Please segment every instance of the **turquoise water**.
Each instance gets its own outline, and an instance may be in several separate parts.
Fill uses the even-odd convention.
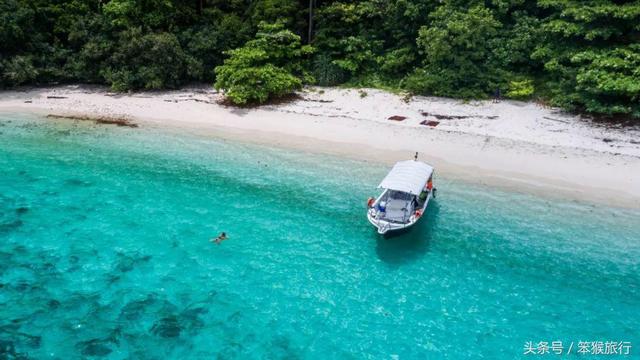
[[[439,196],[421,223],[407,234],[387,239],[379,237],[365,219],[365,201],[387,170],[385,166],[290,151],[232,143],[192,133],[163,130],[145,126],[133,129],[65,120],[44,120],[29,116],[0,114],[0,358],[24,357],[60,359],[102,357],[110,359],[285,359],[335,358],[354,359],[510,359],[522,357],[525,341],[628,341],[640,347],[640,212],[573,203],[562,203],[437,178]],[[224,230],[230,238],[218,247],[207,240]]]

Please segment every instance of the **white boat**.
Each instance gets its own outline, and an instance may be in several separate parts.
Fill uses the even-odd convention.
[[[433,186],[433,178],[434,170],[432,166],[417,160],[417,154],[415,160],[397,162],[378,187],[385,190],[375,199],[369,197],[367,216],[370,223],[376,227],[379,234],[384,234],[390,231],[405,229],[412,226],[422,217],[430,201],[435,195],[436,190]]]

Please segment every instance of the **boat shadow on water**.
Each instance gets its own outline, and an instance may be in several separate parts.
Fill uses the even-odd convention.
[[[388,233],[384,235],[378,235],[375,231],[371,231],[376,238],[376,252],[378,256],[383,262],[394,265],[400,265],[417,260],[422,257],[428,252],[432,234],[438,220],[439,206],[436,200],[429,205],[424,218],[412,227]]]

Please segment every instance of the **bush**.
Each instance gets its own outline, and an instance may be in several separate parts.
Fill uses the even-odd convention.
[[[324,54],[318,54],[313,61],[313,75],[318,85],[323,86],[333,86],[342,83],[346,77],[344,71],[334,63],[328,55]]]
[[[527,80],[515,81],[510,81],[508,90],[506,94],[508,98],[524,100],[530,98],[534,93],[535,88],[532,80],[526,79]]]
[[[640,118],[640,44],[621,46],[604,50],[580,52],[571,59],[577,70],[575,92],[580,95],[580,99],[576,102],[587,111],[609,115],[631,115]]]
[[[202,64],[203,71],[201,80],[211,82],[215,81],[215,77],[214,68],[223,64],[224,58],[223,52],[227,50],[239,47],[252,37],[254,32],[239,16],[222,14],[218,11],[210,11],[211,19],[206,19],[207,23],[201,24],[188,28],[179,35],[180,42],[186,52],[190,55],[199,60]]]
[[[499,84],[499,80],[505,76],[494,60],[494,53],[496,41],[501,25],[490,10],[482,6],[477,6],[467,10],[462,10],[443,5],[429,16],[432,21],[430,26],[424,26],[420,29],[417,44],[420,51],[423,56],[423,67],[415,71],[406,78],[404,82],[407,89],[420,94],[467,98],[482,98],[493,92]]]
[[[142,35],[140,29],[134,29],[126,32],[121,37],[117,50],[109,60],[110,66],[103,70],[101,74],[114,90],[121,91],[136,89],[150,89],[175,88],[193,78],[199,76],[202,69],[200,63],[185,53],[181,47],[175,35],[168,33],[154,33]]]
[[[228,67],[221,69],[218,73],[218,83],[224,80],[228,87],[224,94],[235,104],[240,105],[254,102],[263,103],[272,98],[281,97],[301,88],[302,84],[301,79],[289,73],[284,69],[271,64],[267,64],[259,67],[237,68],[233,69]]]
[[[215,69],[217,79],[215,87],[224,91],[224,93],[234,104],[241,105],[254,102],[263,103],[272,98],[280,97],[289,94],[302,87],[303,83],[314,81],[303,69],[303,57],[311,53],[313,49],[309,46],[301,46],[300,37],[289,30],[284,29],[283,24],[271,24],[261,23],[256,38],[247,42],[243,47],[226,52],[229,57],[223,64]]]
[[[0,85],[10,86],[14,86],[26,83],[35,80],[39,72],[35,68],[30,57],[20,56],[16,56],[5,61],[0,61]]]

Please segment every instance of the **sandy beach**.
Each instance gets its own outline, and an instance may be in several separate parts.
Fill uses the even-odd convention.
[[[111,119],[124,119],[141,126],[174,126],[212,136],[241,141],[292,148],[390,164],[397,160],[411,158],[416,151],[420,153],[420,159],[434,164],[440,176],[542,195],[640,209],[640,126],[630,127],[600,124],[533,103],[506,101],[495,103],[490,101],[464,102],[449,99],[422,97],[405,98],[379,90],[355,90],[328,88],[309,88],[299,93],[300,98],[283,104],[244,109],[220,105],[221,94],[206,86],[167,92],[113,93],[102,87],[76,86],[63,86],[0,92],[0,112],[28,112],[48,115]]]

